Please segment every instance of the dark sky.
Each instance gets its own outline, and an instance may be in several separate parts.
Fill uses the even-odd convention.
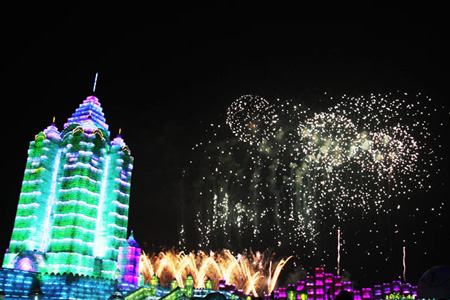
[[[217,27],[206,24],[195,26],[187,24],[150,24],[140,17],[137,22],[132,15],[122,18],[120,14],[99,17],[95,12],[67,10],[62,14],[40,17],[31,13],[18,15],[2,25],[2,42],[7,54],[3,56],[1,93],[4,123],[3,130],[4,183],[1,248],[6,249],[10,237],[27,155],[28,143],[55,118],[59,129],[87,95],[91,94],[95,72],[100,72],[96,95],[100,100],[113,136],[121,128],[123,137],[135,158],[132,186],[129,227],[134,230],[138,242],[159,245],[175,244],[177,238],[173,184],[180,178],[182,168],[189,162],[189,148],[202,139],[203,124],[224,122],[226,109],[233,100],[244,94],[256,94],[268,99],[311,98],[325,91],[338,93],[364,94],[381,91],[405,90],[412,93],[420,91],[430,96],[437,103],[446,103],[448,59],[447,32],[439,26],[423,25],[386,27],[356,24],[246,25]],[[433,195],[447,194],[448,170],[442,174]],[[449,263],[449,258],[442,258],[429,263]]]

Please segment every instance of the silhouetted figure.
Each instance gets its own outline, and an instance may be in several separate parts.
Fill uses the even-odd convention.
[[[348,291],[342,290],[344,291],[342,291],[336,296],[336,300],[353,300],[354,298],[352,293]]]

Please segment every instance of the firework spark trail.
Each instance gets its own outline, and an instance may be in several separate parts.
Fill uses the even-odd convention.
[[[337,259],[337,274],[339,277],[340,273],[340,263],[341,245],[341,233],[340,228],[338,228],[337,241],[337,254],[338,252]]]
[[[217,284],[218,279],[224,279],[229,284],[234,284],[238,289],[242,289],[245,294],[252,293],[255,297],[264,293],[270,294],[276,287],[281,271],[291,257],[274,262],[270,253],[248,253],[240,254],[236,257],[228,250],[226,249],[219,253],[212,252],[208,255],[202,251],[194,252],[187,254],[183,252],[169,251],[159,253],[158,255],[150,256],[143,254],[141,258],[140,270],[145,278],[145,282],[149,283],[151,278],[154,274],[160,279],[161,285],[168,286],[174,278],[180,287],[184,286],[184,280],[188,274],[193,275],[194,281],[195,288],[204,288],[207,277],[212,280],[213,284]]]
[[[345,221],[367,214],[389,214],[395,197],[409,194],[416,189],[427,189],[426,181],[433,163],[438,160],[428,143],[432,137],[429,128],[430,111],[427,107],[431,100],[427,97],[419,94],[413,96],[400,93],[354,97],[345,95],[340,99],[333,99],[335,104],[318,112],[292,101],[276,100],[273,105],[259,96],[245,95],[233,102],[228,109],[226,123],[236,138],[218,139],[220,135],[227,136],[225,127],[212,124],[209,130],[215,138],[198,144],[193,150],[198,151],[200,159],[191,168],[198,167],[198,174],[189,188],[194,191],[192,209],[193,222],[198,231],[190,238],[196,240],[196,247],[207,250],[228,247],[237,250],[253,248],[268,248],[287,249],[289,253],[308,252],[310,258],[318,251],[317,240],[326,231],[331,232],[344,225]],[[312,247],[312,251],[306,251],[307,247]]]
[[[403,279],[406,284],[406,248],[407,247],[403,246]]]
[[[274,270],[273,274],[271,274],[270,273],[268,282],[270,282],[268,289],[269,293],[275,289],[277,281],[277,279],[286,263],[293,257],[291,256],[289,256],[289,257],[285,259],[281,259]]]

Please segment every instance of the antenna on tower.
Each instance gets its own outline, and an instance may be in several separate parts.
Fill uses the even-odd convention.
[[[93,88],[93,92],[95,93],[97,83],[98,75],[98,71],[95,76],[95,78]]]

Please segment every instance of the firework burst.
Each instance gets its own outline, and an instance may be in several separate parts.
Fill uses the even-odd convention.
[[[248,95],[244,95],[232,103],[227,112],[226,124],[228,124],[232,132],[242,141],[258,145],[262,142],[270,138],[275,134],[277,121],[278,119],[273,106],[266,100],[258,96]]]
[[[144,275],[145,281],[149,284],[153,275],[158,277],[162,286],[169,286],[172,280],[176,280],[178,286],[184,286],[184,281],[188,275],[193,276],[195,288],[205,288],[205,284],[208,279],[212,282],[214,289],[218,289],[218,283],[220,279],[225,280],[226,284],[234,285],[238,290],[242,290],[244,294],[262,295],[263,293],[270,294],[275,288],[281,271],[291,257],[283,258],[274,262],[273,254],[267,251],[263,252],[246,252],[235,256],[228,250],[223,250],[217,253],[211,252],[208,254],[201,251],[187,253],[174,251],[169,251],[161,252],[156,255],[147,255],[143,254],[141,257],[140,272]]]
[[[428,142],[431,138],[429,123],[431,116],[429,98],[420,94],[413,96],[400,93],[355,97],[345,96],[335,99],[325,94],[326,102],[335,104],[321,111],[315,111],[291,100],[286,101],[278,100],[273,104],[258,96],[242,96],[231,104],[227,112],[226,127],[212,124],[209,130],[215,138],[197,145],[193,149],[199,158],[185,174],[185,178],[196,178],[194,184],[188,181],[193,192],[190,214],[195,228],[188,239],[197,241],[194,246],[207,249],[226,248],[236,249],[269,247],[286,250],[290,253],[307,252],[309,258],[318,252],[318,240],[339,227],[343,227],[346,221],[369,214],[389,214],[397,196],[408,194],[417,189],[427,189],[425,183],[434,162],[438,160]],[[188,235],[183,228],[182,245]],[[231,138],[227,132],[227,126],[235,136]]]

